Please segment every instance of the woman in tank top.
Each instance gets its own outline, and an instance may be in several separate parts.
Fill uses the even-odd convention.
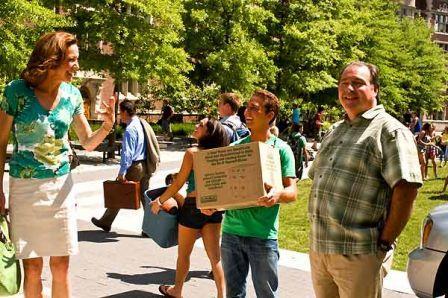
[[[428,168],[429,160],[433,161],[432,162],[434,175],[437,179],[437,166],[435,161],[437,148],[434,143],[435,135],[435,126],[429,123],[425,123],[423,126],[421,131],[418,136],[417,141],[418,151],[421,168],[422,176],[424,180],[428,180]]]
[[[205,118],[197,124],[192,136],[198,140],[198,147],[189,148],[185,153],[181,168],[175,180],[159,198],[151,203],[152,212],[157,214],[160,210],[163,203],[179,191],[186,182],[187,184],[187,195],[184,203],[179,211],[178,250],[178,255],[176,271],[175,285],[171,286],[163,285],[159,286],[159,290],[165,297],[181,297],[183,285],[189,271],[190,257],[194,244],[200,234],[203,240],[204,245],[211,263],[212,270],[218,293],[218,297],[225,297],[225,283],[220,254],[220,244],[219,242],[221,230],[222,212],[216,212],[210,215],[203,214],[196,206],[196,196],[193,167],[193,154],[199,150],[228,146],[228,138],[225,130],[222,124],[217,120],[209,118]]]

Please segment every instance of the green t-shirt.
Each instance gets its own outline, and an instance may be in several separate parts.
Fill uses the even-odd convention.
[[[12,127],[13,133],[14,148],[10,163],[10,176],[18,178],[34,178],[43,179],[61,176],[70,173],[69,155],[68,130],[74,116],[83,113],[83,101],[79,90],[71,84],[62,83],[59,90],[60,100],[57,106],[52,111],[47,111],[41,106],[34,93],[33,89],[28,86],[24,80],[16,80],[9,83],[6,87],[3,95],[0,99],[0,109],[14,118]]]
[[[279,203],[271,207],[254,207],[242,209],[230,210],[226,211],[223,223],[223,232],[240,236],[249,237],[254,237],[262,239],[277,239],[279,220]],[[281,164],[282,177],[295,177],[295,165],[293,152],[288,144],[282,140],[274,136],[272,136],[266,143],[274,146],[274,147],[279,149]],[[243,144],[251,142],[250,136],[247,137],[232,143],[232,145]]]
[[[297,158],[297,162],[303,162],[304,160],[303,152],[303,148],[305,148],[307,142],[305,137],[299,132],[292,132],[289,138],[289,139],[293,152]]]

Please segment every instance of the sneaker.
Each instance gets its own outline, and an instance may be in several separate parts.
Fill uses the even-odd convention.
[[[91,220],[92,223],[96,226],[101,229],[105,232],[110,232],[111,228],[112,227],[104,225],[99,221],[101,220],[99,220],[94,217],[92,217]]]

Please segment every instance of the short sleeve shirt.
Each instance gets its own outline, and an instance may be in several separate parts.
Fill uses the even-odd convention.
[[[68,140],[68,130],[74,116],[83,113],[83,101],[79,90],[71,84],[62,83],[59,90],[60,100],[56,107],[50,111],[45,110],[40,104],[33,91],[23,80],[16,80],[7,85],[3,95],[0,99],[0,109],[14,118],[12,127],[13,133],[14,150],[10,162],[10,176],[18,178],[36,178],[40,179],[57,177],[67,174],[70,170],[68,154],[70,150]]]
[[[300,160],[297,160],[297,162],[303,162],[304,157],[302,153],[304,147],[305,149],[307,142],[305,137],[299,132],[293,132],[290,137],[292,141],[296,144],[294,152],[295,155],[300,157]]]
[[[311,249],[322,253],[333,254],[371,254],[377,252],[377,241],[387,215],[394,186],[402,180],[422,186],[422,180],[416,144],[412,133],[397,120],[385,112],[383,106],[379,105],[351,121],[346,120],[336,123],[330,132],[324,137],[320,149],[310,170],[309,175],[313,182],[309,202],[309,216],[311,224]]]
[[[254,237],[262,239],[277,239],[279,220],[279,203],[271,207],[255,207],[242,209],[230,210],[226,211],[223,223],[223,232],[245,237]],[[272,136],[266,143],[279,149],[281,164],[282,177],[295,177],[295,169],[294,156],[291,149],[288,144],[275,136]],[[251,142],[250,136],[249,136],[231,144],[233,145],[242,144]]]

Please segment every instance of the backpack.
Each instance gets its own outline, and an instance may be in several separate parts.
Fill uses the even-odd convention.
[[[300,137],[296,137],[297,133],[293,132],[289,135],[289,136],[287,141],[293,152],[297,160],[299,160],[302,158],[303,148],[305,147],[302,141],[301,140],[302,136],[300,134]]]
[[[225,121],[221,123],[224,125],[225,125],[233,130],[233,136],[232,136],[230,141],[233,142],[246,137],[250,135],[250,131],[244,123],[242,121],[239,127],[233,122],[228,120]]]

